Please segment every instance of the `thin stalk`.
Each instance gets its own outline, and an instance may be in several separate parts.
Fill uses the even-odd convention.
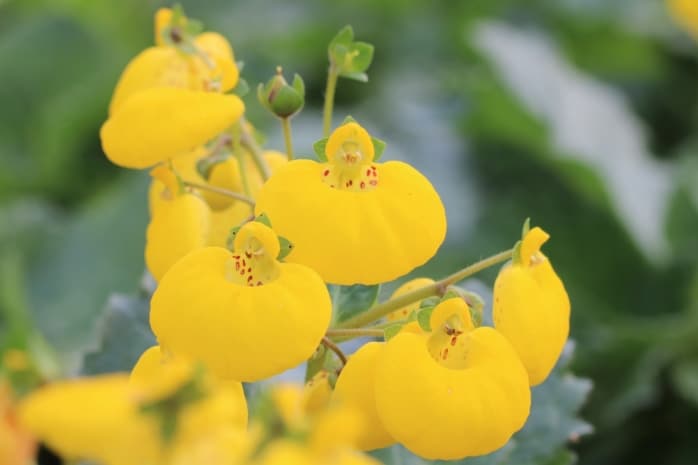
[[[259,171],[262,178],[265,181],[270,178],[271,172],[263,156],[262,150],[257,143],[247,127],[247,123],[244,119],[239,122],[241,130],[240,139],[240,144],[249,151],[256,166]]]
[[[379,329],[358,329],[349,328],[345,329],[328,329],[326,333],[326,337],[337,339],[335,338],[340,338],[344,340],[360,337],[382,337],[384,334],[383,330]]]
[[[287,118],[281,118],[281,121],[283,132],[285,144],[287,156],[289,161],[293,160],[294,156],[293,153],[292,138],[290,118],[286,117]]]
[[[323,117],[323,136],[328,138],[331,125],[336,88],[339,75],[335,66],[331,64],[328,70],[328,77],[324,100]]]
[[[255,201],[251,198],[245,195],[232,191],[214,186],[193,182],[182,180],[182,183],[186,186],[202,190],[205,190],[222,195],[247,203],[253,207],[255,206]]]
[[[336,328],[360,328],[381,318],[392,312],[412,303],[419,301],[432,296],[441,295],[445,292],[448,286],[456,283],[487,268],[510,259],[512,255],[513,249],[499,253],[477,262],[462,269],[434,283],[414,290],[410,292],[382,303],[376,305],[367,311],[345,321],[339,324]]]
[[[340,360],[343,366],[347,364],[347,357],[339,347],[326,336],[324,336],[321,341],[324,346],[336,354]]]

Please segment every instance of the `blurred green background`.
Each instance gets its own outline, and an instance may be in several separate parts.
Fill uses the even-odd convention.
[[[567,286],[573,306],[572,337],[577,341],[573,372],[592,379],[595,386],[581,414],[596,430],[573,446],[582,464],[695,464],[698,460],[698,181],[698,44],[674,24],[660,0],[358,0],[286,2],[282,0],[182,1],[187,14],[229,37],[251,86],[270,77],[277,63],[304,76],[309,100],[303,114],[294,120],[297,151],[310,155],[312,142],[320,138],[320,110],[325,81],[327,43],[341,26],[352,23],[358,38],[377,46],[368,84],[340,80],[335,121],[350,113],[389,146],[384,157],[406,159],[428,175],[444,198],[449,218],[448,241],[426,270],[438,276],[512,245],[526,216],[553,236],[544,249]],[[36,325],[67,366],[78,366],[84,352],[95,348],[107,300],[113,292],[136,293],[142,276],[147,176],[111,166],[101,152],[98,134],[114,84],[128,60],[152,42],[152,13],[162,2],[135,0],[0,0],[0,346],[24,345],[28,327]],[[250,119],[268,134],[270,148],[282,148],[279,128],[250,95],[246,97]],[[481,275],[482,282],[491,287],[496,269]]]

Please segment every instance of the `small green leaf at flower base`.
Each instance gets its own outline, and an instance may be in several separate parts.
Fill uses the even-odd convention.
[[[313,149],[318,158],[322,162],[327,162],[327,158],[325,153],[325,149],[327,144],[328,138],[324,138],[317,141],[313,144]]]
[[[425,299],[421,301],[420,306],[420,308],[432,307],[437,305],[440,301],[441,300],[438,296],[434,296]]]
[[[238,226],[233,228],[232,228],[229,233],[228,237],[226,241],[226,248],[232,251],[233,251],[234,248],[233,243],[237,234],[242,226]]]
[[[522,239],[527,235],[530,230],[530,217],[526,218],[526,219],[523,224],[522,231]]]
[[[278,238],[280,245],[280,251],[277,260],[281,261],[293,250],[293,246],[292,242],[287,239],[283,237],[279,236]]]
[[[272,228],[272,226],[271,221],[266,213],[261,213],[261,214],[256,217],[255,217],[254,221],[259,222],[265,225],[270,228]]]
[[[386,342],[388,341],[398,334],[402,328],[403,324],[398,323],[387,326],[384,330],[384,339]]]
[[[374,161],[375,161],[379,160],[383,153],[385,149],[387,144],[383,141],[379,139],[373,137],[371,138],[374,148]]]
[[[374,53],[374,46],[368,43],[362,42],[353,42],[351,49],[352,53],[355,53],[351,61],[351,67],[346,71],[353,73],[363,73],[368,69],[372,61]]]
[[[362,72],[357,72],[359,73],[344,73],[340,74],[340,76],[357,81],[365,83],[368,82],[368,76],[367,74]]]
[[[416,314],[419,325],[422,330],[429,332],[431,331],[431,327],[430,322],[431,315],[435,307],[430,305],[429,307],[425,307],[420,309]]]
[[[356,123],[356,121],[351,115],[347,115],[344,119],[342,123],[342,125],[344,125],[350,123]]]
[[[236,86],[233,90],[234,94],[240,96],[238,97],[243,97],[247,95],[248,94],[250,90],[249,85],[245,79],[241,78],[240,77]]]

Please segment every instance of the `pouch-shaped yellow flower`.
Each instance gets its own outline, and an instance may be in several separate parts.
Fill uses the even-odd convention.
[[[338,377],[333,395],[333,399],[343,405],[355,408],[364,416],[365,424],[358,439],[357,447],[362,450],[371,450],[386,447],[395,443],[395,439],[386,431],[376,409],[375,394],[375,379],[378,360],[384,348],[384,343],[370,342],[362,346],[351,356]]]
[[[160,435],[156,417],[141,414],[126,374],[115,374],[91,378],[78,379],[53,383],[35,391],[22,401],[19,414],[21,423],[39,439],[68,460],[81,459],[91,459],[107,465],[127,465],[137,463],[156,463],[160,453]]]
[[[308,160],[294,160],[279,168],[262,188],[257,199],[256,212],[268,214],[278,233],[292,241],[295,247],[286,260],[309,266],[317,271],[327,282],[344,285],[381,283],[395,279],[424,263],[433,256],[444,239],[446,228],[444,208],[438,195],[428,180],[416,170],[405,163],[394,161],[379,163],[374,161],[375,146],[368,133],[355,122],[348,122],[334,131],[325,147],[327,163],[319,163]]]
[[[183,181],[202,183],[206,182],[197,171],[196,164],[198,160],[206,156],[206,149],[202,146],[195,149],[185,154],[172,159],[171,168]],[[149,210],[151,217],[161,204],[171,201],[177,193],[176,189],[173,193],[172,188],[156,177],[153,177],[150,184],[148,194],[148,200]],[[204,194],[198,189],[191,188],[191,192],[196,192],[202,195]]]
[[[238,96],[165,87],[157,87],[138,92],[126,100],[118,109],[103,125],[100,132],[103,149],[109,160],[120,166],[128,168],[143,169],[158,163],[184,154],[205,143],[235,123],[244,112],[244,105]]]
[[[435,308],[430,318],[432,333],[419,334],[411,326],[411,331],[402,331],[386,343],[376,370],[375,393],[377,411],[387,431],[410,451],[425,458],[450,460],[486,454],[503,446],[524,424],[530,409],[530,392],[526,372],[517,355],[507,340],[494,329],[487,327],[474,328],[465,302],[458,297],[443,302]]]
[[[208,242],[211,230],[211,212],[205,201],[195,194],[186,191],[180,192],[175,179],[169,179],[167,188],[172,200],[161,200],[157,209],[152,215],[146,231],[145,261],[148,269],[156,281],[160,281],[169,268],[181,258],[191,251],[205,246]],[[174,177],[173,173],[162,165],[153,170],[153,176],[162,182],[167,177]]]
[[[302,265],[277,262],[280,246],[277,236],[270,228],[260,222],[248,222],[238,231],[233,242],[233,253],[221,247],[209,247],[193,251],[175,264],[161,281],[152,298],[150,318],[151,326],[161,346],[175,355],[204,362],[218,377],[240,381],[255,381],[281,372],[306,360],[316,348],[329,324],[331,309],[330,298],[324,283],[314,271]]]
[[[531,386],[542,383],[550,373],[561,353],[569,332],[570,302],[563,284],[557,275],[547,257],[540,252],[540,248],[550,236],[540,228],[536,226],[526,234],[520,246],[520,257],[502,268],[494,284],[493,307],[494,325],[511,343],[519,355],[528,372]]]

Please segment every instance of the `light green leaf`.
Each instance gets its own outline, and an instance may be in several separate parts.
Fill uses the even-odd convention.
[[[380,285],[368,286],[361,285],[343,286],[332,285],[330,288],[330,293],[332,297],[334,322],[338,323],[346,320],[368,309],[376,302],[380,288]]]
[[[371,138],[374,148],[374,161],[378,161],[382,155],[385,149],[387,144],[383,141],[374,137]]]
[[[324,138],[317,141],[313,144],[313,149],[318,158],[322,162],[327,162],[327,158],[325,153],[325,149],[327,144],[328,138]]]

